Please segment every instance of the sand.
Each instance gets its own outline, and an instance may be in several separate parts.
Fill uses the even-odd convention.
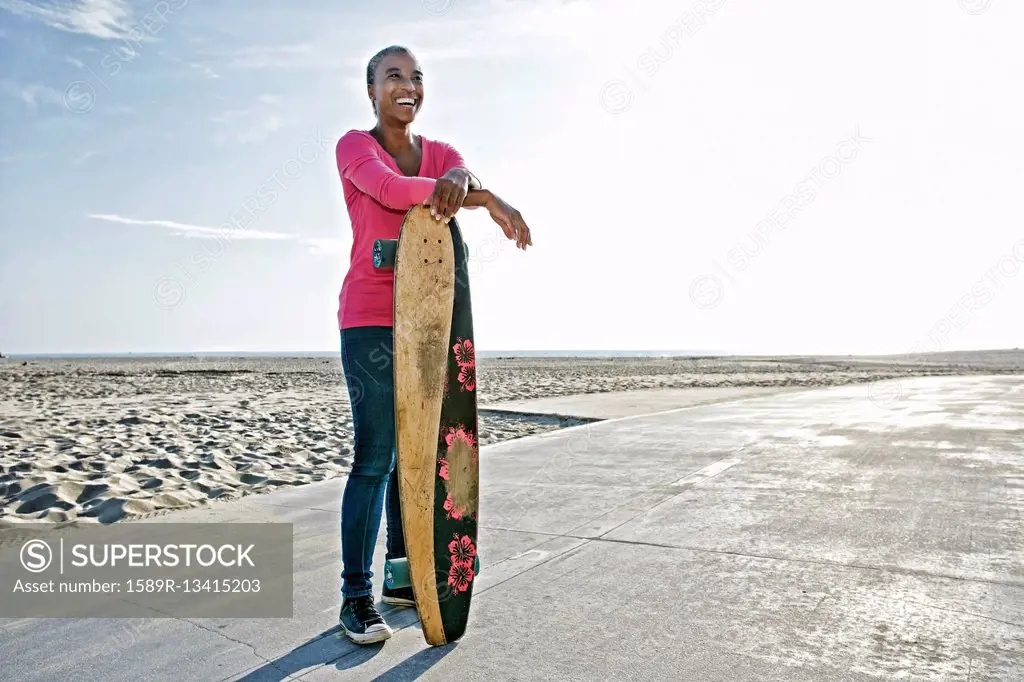
[[[23,522],[69,522],[108,523],[131,520],[346,475],[352,462],[352,419],[340,363],[336,358],[182,358],[0,361],[0,527]],[[509,400],[658,388],[774,386],[828,386],[922,375],[1024,373],[1024,351],[993,351],[932,356],[879,358],[479,358],[480,443],[484,445],[586,422],[585,418],[489,412],[486,405]]]

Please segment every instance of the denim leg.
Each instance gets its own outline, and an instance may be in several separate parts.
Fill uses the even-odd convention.
[[[402,524],[398,477],[397,454],[396,450],[396,460],[388,479],[385,502],[385,509],[387,524],[386,551],[386,560],[404,558],[406,554],[404,539],[404,530]],[[393,336],[388,339],[386,351],[390,377],[393,383],[393,366],[389,363],[393,362]],[[392,425],[394,423],[392,411]]]
[[[404,558],[406,554],[404,539],[404,530],[402,524],[400,498],[398,487],[398,470],[396,465],[389,478],[386,503],[387,517],[387,546],[386,559]]]
[[[347,598],[372,594],[372,570],[373,554],[378,534],[388,482],[395,467],[394,401],[393,372],[391,361],[392,330],[386,327],[363,327],[341,330],[341,356],[353,414],[354,446],[353,464],[342,498],[341,529],[342,563],[342,592]]]

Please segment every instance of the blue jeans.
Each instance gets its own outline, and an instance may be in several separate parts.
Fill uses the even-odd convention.
[[[387,559],[405,557],[405,546],[400,511],[397,477],[393,371],[393,330],[389,327],[358,327],[341,330],[341,356],[352,410],[354,434],[354,461],[343,493],[341,515],[342,592],[345,597],[372,595],[372,562],[383,510],[386,501],[387,523]]]

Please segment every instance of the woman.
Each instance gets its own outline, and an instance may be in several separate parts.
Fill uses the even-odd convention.
[[[415,205],[429,205],[436,220],[446,223],[461,208],[485,207],[507,237],[523,250],[532,243],[530,232],[518,211],[489,191],[482,188],[457,151],[448,144],[412,134],[410,128],[424,100],[422,71],[413,54],[405,47],[391,46],[376,54],[367,65],[367,90],[377,121],[370,131],[351,130],[339,140],[335,154],[354,235],[350,267],[340,292],[338,318],[341,337],[341,354],[353,415],[354,437],[354,462],[343,494],[341,527],[343,600],[339,618],[349,638],[360,644],[388,639],[393,633],[374,605],[371,566],[385,500],[387,513],[387,559],[405,557],[395,466],[394,399],[391,361],[393,345],[392,325],[393,279],[389,273],[376,271],[371,264],[372,243],[379,238],[397,238],[406,212]],[[383,602],[414,607],[412,589],[383,589]]]

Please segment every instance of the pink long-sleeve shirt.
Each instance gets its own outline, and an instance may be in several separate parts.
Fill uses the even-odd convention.
[[[365,326],[393,326],[393,271],[375,269],[372,264],[372,250],[375,239],[397,239],[407,210],[431,197],[437,179],[454,167],[466,167],[460,154],[450,145],[420,136],[422,151],[421,166],[416,176],[405,176],[393,158],[368,132],[350,129],[336,144],[337,164],[353,232],[353,243],[350,254],[350,265],[339,294],[338,321],[340,329]]]

